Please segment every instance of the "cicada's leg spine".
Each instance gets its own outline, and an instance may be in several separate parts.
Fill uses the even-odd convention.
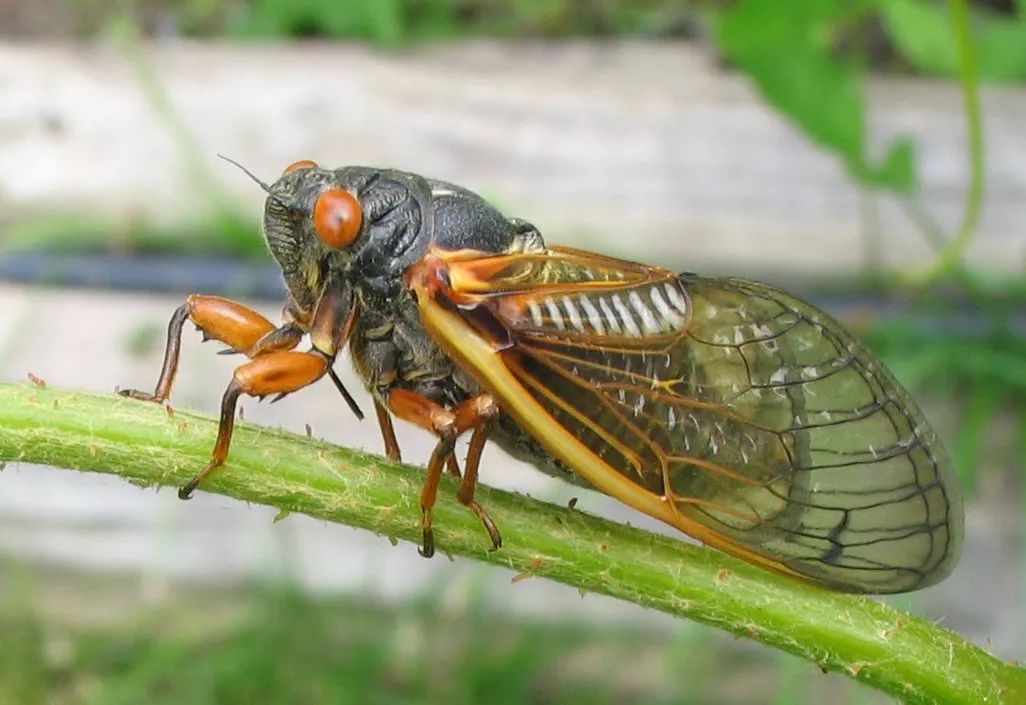
[[[238,380],[233,378],[223,396],[220,415],[218,433],[211,459],[207,466],[189,482],[178,490],[178,498],[184,500],[189,499],[194,491],[214,470],[223,465],[227,457],[233,431],[235,414],[238,398],[242,392],[242,388]]]
[[[452,455],[456,438],[454,422],[436,430],[439,440],[430,458],[427,469],[427,475],[421,494],[421,509],[422,545],[419,550],[420,555],[426,558],[433,557],[435,550],[435,545],[433,531],[433,508],[436,502],[438,485],[448,457]]]
[[[448,459],[452,454],[458,434],[456,414],[428,398],[405,389],[393,389],[387,392],[388,411],[402,419],[434,433],[439,439],[428,463],[425,480],[421,493],[421,512],[422,544],[418,552],[427,559],[435,554],[432,511],[436,501],[439,481]],[[389,441],[387,428],[391,428],[391,419],[381,425],[387,448]]]

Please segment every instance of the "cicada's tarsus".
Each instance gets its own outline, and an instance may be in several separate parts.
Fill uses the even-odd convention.
[[[438,436],[422,494],[423,554],[434,552],[430,513],[444,468],[460,474],[452,449],[459,435],[472,434],[457,497],[481,518],[496,549],[501,545],[500,531],[473,498],[482,447],[488,438],[544,470],[578,479],[708,544],[770,569],[847,591],[890,594],[935,584],[954,568],[963,540],[962,497],[948,456],[915,403],[878,359],[829,315],[790,295],[758,282],[684,274],[546,244],[530,223],[505,217],[477,195],[458,186],[399,171],[357,167],[328,170],[307,161],[294,163],[267,191],[263,231],[290,293],[280,328],[241,305],[217,297],[191,296],[172,318],[164,365],[154,394],[125,391],[125,395],[164,403],[176,373],[180,333],[185,320],[252,359],[238,368],[225,394],[212,462],[179,494],[184,497],[227,458],[238,396],[286,395],[330,374],[358,416],[360,412],[330,368],[347,343],[357,370],[372,395],[388,458],[400,458],[391,416],[415,423]],[[306,352],[293,350],[307,334],[313,346]]]

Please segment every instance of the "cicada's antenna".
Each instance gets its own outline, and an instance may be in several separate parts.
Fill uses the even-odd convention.
[[[218,153],[216,156],[238,168],[257,184],[266,192],[270,194],[271,190],[270,186],[259,178],[238,162],[225,155]]]
[[[279,194],[275,194],[267,183],[263,181],[238,162],[218,152],[217,156],[241,170],[245,174],[256,183],[275,201],[284,208],[289,209],[289,205],[280,199]]]

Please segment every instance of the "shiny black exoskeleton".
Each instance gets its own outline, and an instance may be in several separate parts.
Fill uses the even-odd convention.
[[[402,279],[407,269],[422,259],[432,246],[446,250],[472,249],[481,252],[528,251],[545,246],[538,231],[526,221],[506,217],[480,196],[462,187],[405,172],[364,167],[345,167],[334,170],[310,168],[287,173],[270,186],[265,208],[264,231],[271,252],[281,266],[291,298],[301,312],[310,313],[327,287],[347,290],[360,314],[349,341],[355,366],[370,391],[383,401],[392,387],[404,388],[449,407],[475,393],[475,384],[440,351],[421,326],[416,306]],[[319,195],[332,188],[342,188],[356,196],[363,210],[363,225],[351,246],[341,250],[328,248],[315,231],[312,213]]]

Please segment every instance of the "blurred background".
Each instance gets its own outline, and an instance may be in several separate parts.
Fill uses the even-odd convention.
[[[914,392],[954,456],[968,495],[966,552],[956,573],[940,586],[894,600],[1013,660],[1026,657],[1023,460],[1026,448],[1026,3],[1021,0],[708,1],[665,0],[0,0],[0,380],[23,382],[31,372],[55,386],[101,391],[156,382],[169,315],[191,291],[236,297],[276,320],[283,290],[258,232],[263,193],[217,153],[235,158],[268,182],[293,160],[396,167],[460,183],[537,225],[549,241],[686,270],[761,278],[824,306],[860,333]],[[15,703],[758,703],[883,703],[891,700],[814,666],[697,625],[537,579],[511,583],[512,573],[463,560],[422,560],[411,545],[294,515],[273,523],[275,511],[201,493],[185,504],[170,490],[144,491],[112,478],[12,463],[0,475],[0,704]],[[330,385],[321,384],[272,407],[244,401],[246,419],[380,452],[377,425],[353,420]],[[561,485],[489,448],[482,480],[560,503],[579,495],[581,509],[636,523],[638,517],[610,500]],[[214,412],[234,364],[187,332],[174,406]],[[425,433],[403,426],[399,436],[407,460],[426,459],[432,443]]]

